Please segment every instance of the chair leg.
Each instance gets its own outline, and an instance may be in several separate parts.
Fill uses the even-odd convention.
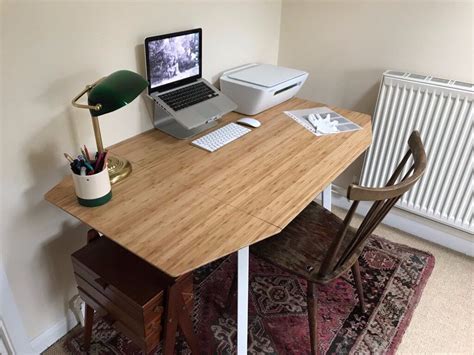
[[[308,316],[311,347],[311,355],[317,355],[318,353],[317,348],[318,350],[317,327],[317,303],[316,284],[308,281],[307,293]]]
[[[193,355],[199,354],[199,345],[196,337],[193,330],[193,325],[190,316],[181,295],[181,299],[179,303],[180,305],[180,310],[178,313],[178,325],[187,342],[190,349]]]
[[[175,321],[172,317],[165,326],[164,330],[163,347],[163,354],[166,355],[170,355],[174,354],[177,326],[177,320]]]
[[[94,310],[93,308],[86,304],[85,307],[85,314],[84,335],[84,347],[85,351],[89,351],[91,342],[92,333]]]
[[[164,321],[164,338],[163,355],[170,355],[174,354],[176,337],[176,333],[179,327],[184,336],[193,355],[199,354],[199,345],[193,331],[192,323],[188,309],[186,307],[182,293],[182,284],[179,280],[168,288],[166,305],[165,308],[166,315]]]
[[[166,306],[165,307],[165,314],[163,336],[163,355],[173,355],[175,347],[176,334],[178,327],[178,316],[176,306],[176,299],[178,296],[176,293],[176,289],[175,285],[168,287]]]
[[[360,273],[359,261],[356,261],[351,268],[355,282],[357,291],[358,293],[360,306],[362,310],[362,313],[366,311],[365,307],[365,303],[362,284]]]

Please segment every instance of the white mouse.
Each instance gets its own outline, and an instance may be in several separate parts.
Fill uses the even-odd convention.
[[[245,117],[236,121],[236,122],[249,127],[257,128],[261,126],[261,122],[253,118]]]

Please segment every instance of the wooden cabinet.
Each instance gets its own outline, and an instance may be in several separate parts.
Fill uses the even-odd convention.
[[[128,251],[116,243],[105,237],[98,237],[89,242],[86,246],[72,254],[72,261],[79,292],[86,304],[97,311],[108,315],[113,321],[113,325],[138,345],[147,353],[158,345],[162,336],[164,311],[167,289],[176,281],[137,256]],[[189,314],[192,310],[192,273],[180,279],[182,294]]]

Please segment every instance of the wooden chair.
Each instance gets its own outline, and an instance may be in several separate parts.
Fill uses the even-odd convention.
[[[307,293],[308,315],[310,328],[311,354],[317,354],[317,307],[316,284],[327,284],[351,269],[353,274],[361,309],[365,312],[363,289],[360,275],[358,259],[363,249],[367,239],[402,195],[416,183],[424,173],[426,165],[426,156],[423,145],[418,132],[414,130],[408,141],[409,149],[384,188],[369,188],[351,184],[348,189],[347,196],[353,202],[344,220],[340,219],[329,211],[313,202],[308,206],[286,227],[277,235],[254,245],[250,249],[253,254],[307,280],[308,284]],[[374,201],[369,211],[358,228],[354,229],[350,224],[360,201]],[[399,178],[411,156],[413,160],[412,164],[401,179]],[[235,290],[235,279],[231,289]]]

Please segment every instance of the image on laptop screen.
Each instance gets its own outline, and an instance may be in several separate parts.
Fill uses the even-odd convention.
[[[200,74],[200,32],[193,33],[164,38],[148,42],[148,58],[150,87],[154,88],[183,79],[198,75]]]

